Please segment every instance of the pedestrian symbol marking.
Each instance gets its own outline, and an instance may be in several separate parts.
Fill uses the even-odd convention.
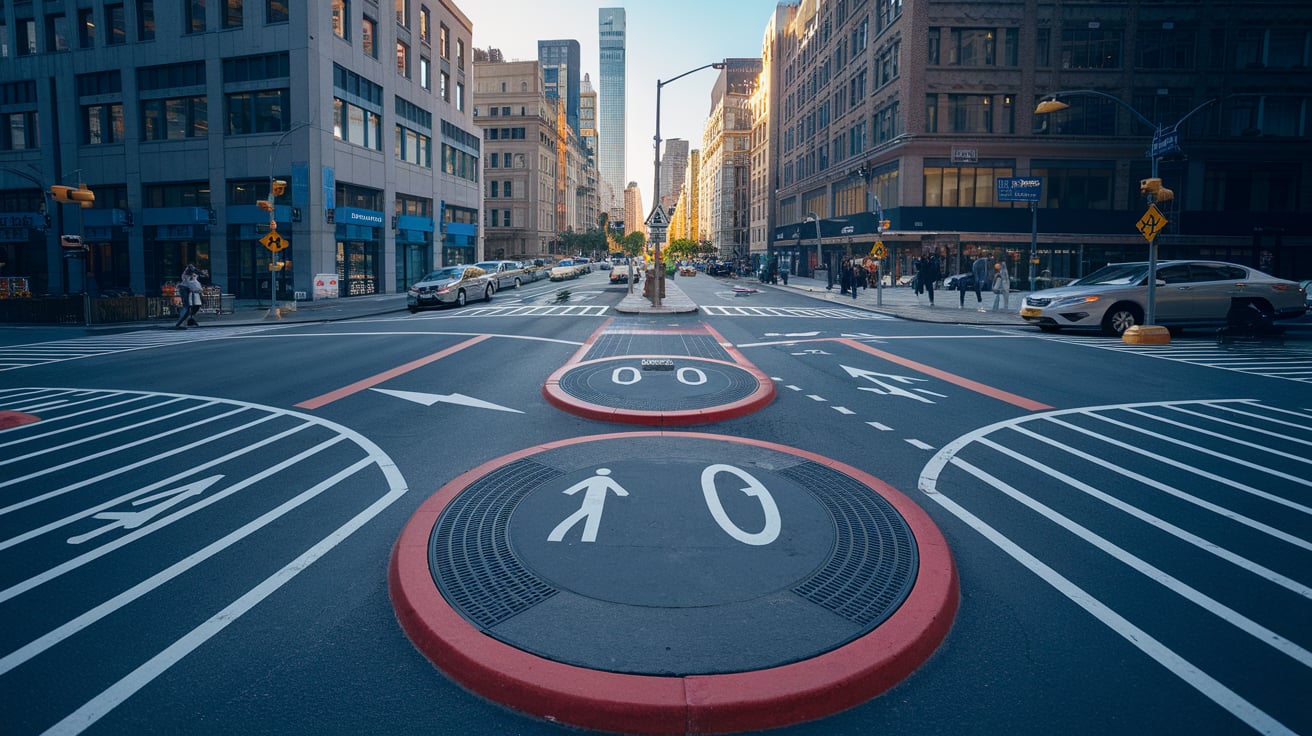
[[[1169,221],[1165,218],[1155,206],[1150,204],[1147,211],[1137,223],[1137,229],[1150,244]]]
[[[572,495],[580,491],[586,491],[582,504],[579,510],[561,522],[548,536],[548,541],[555,542],[562,541],[566,533],[581,521],[585,522],[581,542],[595,542],[599,528],[605,501],[609,492],[614,491],[617,496],[624,497],[629,495],[627,491],[609,476],[611,472],[608,468],[598,468],[595,475],[578,483],[562,492],[567,495]]]

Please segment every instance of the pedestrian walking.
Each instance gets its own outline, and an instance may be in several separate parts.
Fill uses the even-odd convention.
[[[927,293],[930,306],[934,307],[934,290],[935,284],[941,277],[941,272],[937,253],[931,253],[923,259],[920,270],[919,275],[921,282]]]
[[[993,311],[999,311],[999,301],[1002,302],[1003,309],[1009,309],[1009,302],[1010,280],[1009,272],[1005,262],[999,262],[995,264],[995,274],[992,286],[992,290],[994,294]]]
[[[855,287],[852,278],[852,273],[850,259],[844,258],[841,263],[839,273],[840,295],[846,295],[850,288],[854,293]]]
[[[780,269],[779,274],[784,286],[788,286],[789,271],[788,267],[786,265]]]
[[[974,283],[974,290],[977,301],[977,310],[981,312],[987,311],[983,308],[981,288],[989,277],[989,260],[987,256],[982,255],[972,263],[972,272]]]
[[[912,285],[918,301],[923,292],[923,285],[921,275],[923,264],[923,258],[918,256],[912,262]]]
[[[180,298],[179,313],[178,319],[174,326],[175,329],[184,329],[188,326],[199,326],[195,319],[195,315],[199,312],[202,302],[202,287],[198,279],[197,268],[193,265],[188,265],[184,271],[177,285],[177,293]]]

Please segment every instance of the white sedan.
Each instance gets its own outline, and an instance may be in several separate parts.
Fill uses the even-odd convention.
[[[442,268],[428,274],[407,290],[407,305],[412,314],[422,308],[446,305],[464,306],[470,300],[491,300],[495,287],[492,277],[481,268],[470,265],[460,265]]]

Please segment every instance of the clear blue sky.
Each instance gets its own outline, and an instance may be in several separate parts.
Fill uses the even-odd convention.
[[[594,89],[599,90],[598,8],[623,7],[626,11],[627,43],[626,178],[639,184],[646,211],[652,204],[656,80],[667,80],[699,66],[727,58],[759,58],[766,24],[776,8],[777,0],[569,0],[456,0],[456,5],[473,22],[473,46],[499,48],[507,60],[536,60],[538,39],[574,39],[580,43],[582,72],[589,73]],[[710,90],[719,71],[708,68],[665,86],[661,94],[661,139],[685,138],[693,149],[701,148],[701,133],[710,108]]]

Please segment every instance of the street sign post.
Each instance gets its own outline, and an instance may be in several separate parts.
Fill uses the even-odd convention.
[[[1037,242],[1037,204],[1040,200],[1042,195],[1042,177],[1008,177],[996,179],[996,199],[1000,202],[1026,202],[1030,204],[1032,224],[1030,258],[1030,291],[1035,290],[1035,266],[1038,261],[1036,252]]]

